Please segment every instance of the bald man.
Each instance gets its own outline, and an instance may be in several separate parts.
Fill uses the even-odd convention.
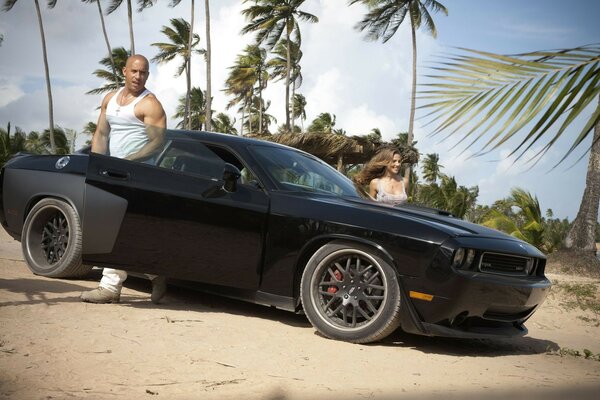
[[[91,152],[132,160],[150,162],[163,147],[166,126],[166,117],[163,107],[154,94],[146,89],[145,85],[149,75],[149,62],[143,55],[134,55],[129,57],[123,70],[125,81],[124,87],[105,96],[101,105],[101,111],[92,141]],[[119,302],[122,285],[127,277],[128,272],[104,267],[103,276],[97,289],[82,293],[81,300],[85,302],[98,303],[114,303]],[[152,283],[152,292],[151,299],[156,305],[166,292],[166,282],[164,277],[149,275]]]

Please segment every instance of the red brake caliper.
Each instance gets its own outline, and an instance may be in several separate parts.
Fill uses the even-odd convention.
[[[341,282],[343,279],[342,273],[338,270],[336,269],[333,274],[336,280]],[[328,287],[327,292],[331,294],[335,294],[338,290],[339,289],[335,286],[333,285]]]

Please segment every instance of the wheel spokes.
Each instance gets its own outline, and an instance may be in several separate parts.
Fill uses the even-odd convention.
[[[67,246],[68,246],[69,230],[68,222],[65,216],[61,213],[57,211],[46,223],[43,227],[41,234],[41,241],[40,245],[46,259],[49,264],[53,264],[59,261],[65,255]]]
[[[322,315],[326,316],[332,324],[347,328],[355,328],[360,327],[371,322],[380,310],[384,302],[386,294],[386,289],[379,266],[360,254],[350,253],[331,261],[327,266],[323,266],[316,292],[318,297]]]

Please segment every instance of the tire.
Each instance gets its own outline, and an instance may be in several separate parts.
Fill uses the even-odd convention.
[[[25,260],[29,268],[34,274],[54,278],[81,277],[91,270],[90,266],[82,265],[82,236],[79,218],[75,210],[67,202],[54,198],[46,198],[36,203],[27,216],[23,227],[21,244]]]
[[[322,246],[310,259],[303,273],[301,283],[301,299],[306,316],[314,327],[323,335],[329,338],[357,343],[367,343],[381,340],[398,328],[400,323],[400,289],[396,272],[393,267],[380,256],[375,249],[355,243],[336,241]]]

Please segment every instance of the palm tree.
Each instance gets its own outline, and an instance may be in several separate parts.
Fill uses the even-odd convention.
[[[223,113],[219,113],[215,116],[214,123],[214,131],[217,132],[230,134],[237,135],[237,129],[235,128],[236,118],[231,119],[227,114]]]
[[[25,150],[32,153],[38,154],[42,154],[47,153],[47,149],[42,140],[40,133],[36,131],[31,131],[27,136],[25,142]]]
[[[98,69],[92,73],[99,78],[104,79],[108,82],[101,87],[86,92],[86,94],[91,94],[95,95],[118,90],[124,80],[123,69],[130,54],[123,46],[112,50],[112,60],[115,64],[116,80],[112,72],[102,69]],[[105,57],[98,62],[108,68],[111,66],[111,57]]]
[[[437,181],[441,174],[441,168],[443,168],[443,165],[439,164],[439,154],[431,153],[433,154],[428,154],[423,162],[422,170],[423,172],[423,176],[426,182],[431,183]]]
[[[318,18],[312,14],[304,12],[299,9],[305,0],[244,0],[244,3],[252,1],[254,4],[243,10],[242,13],[250,22],[242,29],[242,34],[253,32],[257,32],[256,40],[257,44],[265,44],[270,51],[279,41],[285,33],[285,38],[289,44],[294,28],[299,29],[298,20],[314,23],[318,22]],[[290,90],[292,61],[291,60],[291,46],[287,46],[287,55],[286,60],[287,64],[286,73],[286,101],[285,105],[286,125],[287,130],[290,131]]]
[[[48,100],[49,124],[50,145],[52,154],[56,153],[56,148],[54,136],[54,128],[53,105],[52,95],[48,62],[46,43],[43,22],[38,0],[34,0],[38,19],[38,25],[40,30],[42,45],[46,83]],[[18,0],[5,0],[3,10],[9,12]],[[47,4],[50,9],[54,8],[58,0],[47,0]]]
[[[308,133],[317,133],[330,134],[334,133],[334,127],[336,122],[336,118],[335,114],[325,113],[320,113],[311,123],[308,129]]]
[[[116,83],[118,82],[118,78],[110,44],[109,41],[106,29],[100,0],[81,0],[85,3],[91,4],[92,3],[96,3],[98,9],[103,33],[109,56],[110,62],[114,77],[114,82]]]
[[[185,70],[186,74],[186,107],[184,120],[186,121],[185,126],[186,129],[191,129],[190,113],[189,111],[191,84],[191,58],[192,52],[199,54],[204,54],[204,50],[193,50],[198,45],[200,38],[197,34],[193,34],[193,40],[191,46],[189,45],[190,35],[190,24],[182,18],[170,20],[172,27],[163,26],[161,31],[172,42],[168,43],[161,42],[150,44],[153,46],[158,47],[160,51],[152,60],[153,62],[164,63],[171,61],[177,57],[183,57],[183,62],[174,76],[180,76]]]
[[[127,7],[129,28],[130,40],[130,52],[132,55],[136,54],[135,49],[134,35],[133,31],[132,12],[132,0],[127,0]],[[138,7],[137,11],[140,12],[144,9],[153,6],[156,0],[137,0]],[[107,15],[109,15],[120,7],[123,1],[124,0],[112,0],[106,12]]]
[[[206,47],[205,58],[207,70],[207,74],[206,79],[207,79],[206,94],[206,114],[205,118],[206,124],[205,129],[209,131],[211,130],[212,111],[211,109],[212,105],[211,74],[211,47],[210,24],[210,15],[209,0],[205,0],[205,12],[206,34]],[[195,9],[195,1],[191,0],[191,15],[190,30],[192,33],[194,29]],[[192,54],[192,35],[189,35],[188,39],[188,53]],[[189,110],[190,106],[190,97],[188,93],[186,100],[186,110]],[[177,6],[181,0],[172,0],[170,6],[173,7]]]
[[[177,124],[176,128],[184,128],[190,130],[202,130],[205,123],[205,116],[206,98],[205,93],[198,87],[193,87],[190,92],[190,104],[189,109],[187,112],[189,117],[186,118],[186,108],[187,96],[183,96],[179,98],[179,103],[176,109],[176,113],[172,117],[183,119]]]
[[[25,142],[26,142],[25,136],[23,132],[18,128],[16,128],[15,134],[11,136],[11,126],[9,122],[7,125],[7,129],[0,128],[0,166],[4,165],[5,162],[9,159],[15,154],[20,151],[26,150]]]
[[[304,122],[306,119],[306,110],[305,110],[307,103],[305,96],[301,94],[294,94],[292,101],[292,115],[300,117],[301,123],[301,133],[304,133]]]
[[[448,176],[440,172],[439,177],[440,182],[434,181],[424,185],[419,185],[418,194],[418,203],[450,212],[453,215],[459,218],[463,218],[467,212],[471,210],[475,205],[479,190],[477,186],[468,188],[457,183],[455,177]],[[416,188],[417,184],[410,184],[411,188]]]
[[[459,143],[466,139],[470,140],[466,147],[472,146],[484,137],[488,131],[492,131],[491,136],[480,149],[479,153],[496,149],[526,127],[528,132],[511,154],[520,159],[535,145],[547,141],[529,162],[539,160],[554,144],[564,132],[574,132],[571,146],[559,162],[563,162],[583,141],[593,133],[586,179],[586,185],[578,213],[565,240],[565,248],[576,252],[587,258],[595,260],[595,227],[597,223],[600,200],[600,100],[580,131],[566,130],[600,94],[600,45],[596,44],[568,49],[533,52],[509,56],[465,49],[466,54],[454,56],[439,69],[439,75],[432,76],[433,82],[427,85],[432,89],[422,93],[431,102],[423,107],[433,109],[430,115],[439,121],[435,132],[450,130],[449,136],[460,130],[465,133]],[[460,129],[469,121],[479,121],[468,129]],[[559,123],[558,131],[549,134],[549,128]]]
[[[537,197],[533,196],[528,192],[520,188],[513,188],[511,191],[511,196],[505,200],[508,207],[505,212],[492,208],[484,218],[482,224],[491,228],[498,229],[527,242],[539,248],[542,248],[544,231],[543,220],[539,204]],[[513,207],[519,209],[513,216],[511,211]]]
[[[272,123],[278,123],[275,117],[267,113],[267,111],[270,107],[271,103],[270,101],[265,101],[260,97],[254,96],[250,102],[250,106],[248,109],[248,114],[245,123],[245,127],[249,133],[262,135],[266,135],[270,134],[269,127]],[[257,131],[253,131],[253,127],[260,127]]]
[[[228,108],[235,104],[244,103],[244,110],[252,106],[253,99],[255,92],[257,96],[259,104],[263,104],[262,93],[266,87],[269,79],[266,64],[266,51],[257,45],[247,45],[243,53],[237,56],[234,66],[230,67],[230,73],[226,81],[226,94],[236,97],[228,104]],[[263,107],[257,107],[258,115],[258,131],[260,134],[263,130]]]
[[[291,63],[290,80],[292,84],[291,99],[292,103],[291,108],[291,124],[293,127],[295,118],[294,99],[296,89],[301,86],[303,79],[301,71],[300,61],[303,54],[300,48],[301,41],[299,28],[295,28],[295,39],[289,42],[285,39],[281,39],[273,49],[272,53],[275,55],[267,64],[271,70],[271,76],[276,80],[286,79],[287,73],[287,62],[288,44],[290,48]]]
[[[408,132],[408,143],[412,143],[414,136],[413,128],[415,111],[417,78],[416,69],[417,52],[416,41],[416,31],[423,23],[426,30],[435,38],[437,34],[436,28],[428,9],[448,15],[448,11],[442,4],[435,0],[382,0],[378,1],[368,0],[350,0],[349,4],[362,3],[367,6],[369,11],[355,27],[361,31],[368,30],[367,39],[375,41],[381,39],[384,44],[394,35],[408,14],[410,19],[412,42],[412,80],[411,101]],[[405,173],[407,177],[410,173],[410,168]]]
[[[65,132],[60,126],[56,126],[54,130],[55,139],[56,147],[56,154],[69,154],[70,148],[69,141]],[[50,148],[50,129],[45,129],[40,138],[42,144],[46,149]]]
[[[206,124],[206,130],[211,131],[212,129],[211,123],[212,121],[212,81],[211,62],[212,54],[211,45],[210,22],[210,4],[209,0],[205,0],[205,14],[206,36],[206,52],[205,56],[206,64],[206,78],[207,82],[206,87],[206,118],[205,116]]]

